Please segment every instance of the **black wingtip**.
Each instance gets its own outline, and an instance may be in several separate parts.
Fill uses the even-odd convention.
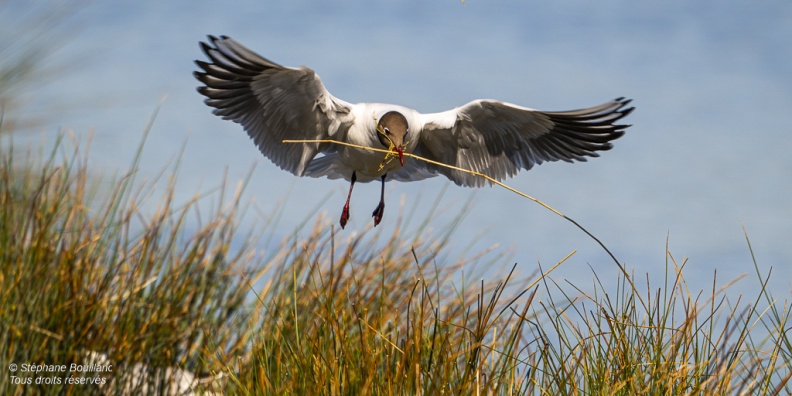
[[[625,117],[630,114],[635,110],[635,107],[629,107],[629,108],[622,110],[619,111],[622,113],[622,117]]]
[[[620,104],[613,112],[619,114],[618,118],[614,119],[614,121],[619,120],[626,117],[630,114],[635,110],[635,106],[624,108],[627,106],[634,100],[632,99],[627,99],[624,97],[620,97],[614,100]],[[624,129],[628,128],[632,126],[632,124],[626,124],[622,125],[614,125],[613,127],[616,129]]]
[[[624,107],[630,105],[628,104],[632,103],[633,99],[627,99],[623,97],[621,97],[616,99],[616,101],[620,103],[620,107]],[[633,108],[634,110],[634,107],[630,107],[629,109],[625,109],[624,111],[632,111]]]
[[[207,42],[199,41],[199,45],[205,53],[208,49],[216,49],[219,42],[230,40],[230,37],[225,35],[220,35],[219,37],[214,35],[207,35]]]

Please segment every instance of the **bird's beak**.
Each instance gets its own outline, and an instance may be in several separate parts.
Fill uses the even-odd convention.
[[[404,164],[403,152],[403,148],[402,146],[398,146],[395,148],[398,154],[400,164],[403,168]]]

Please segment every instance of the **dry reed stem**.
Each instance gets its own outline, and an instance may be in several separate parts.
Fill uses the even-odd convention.
[[[431,164],[448,168],[481,177],[492,183],[502,187],[512,192],[539,204],[550,211],[572,223],[580,229],[599,244],[622,270],[627,275],[619,262],[607,247],[600,240],[574,220],[563,214],[540,200],[507,185],[485,174],[470,170],[446,164],[419,156],[415,154],[404,152],[404,156],[411,157]],[[330,139],[321,139],[319,140],[283,140],[282,143],[331,143],[372,151],[388,154],[393,152],[388,150],[362,146],[350,143],[338,141]]]

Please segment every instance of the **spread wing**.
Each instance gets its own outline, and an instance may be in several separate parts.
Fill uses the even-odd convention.
[[[342,140],[352,123],[350,111],[352,105],[334,97],[328,92],[317,75],[309,67],[287,68],[266,59],[224,35],[218,38],[209,35],[209,43],[201,43],[201,48],[211,62],[195,61],[202,70],[193,74],[203,85],[197,90],[206,97],[205,103],[214,108],[214,114],[240,124],[267,158],[280,167],[296,175],[302,176],[309,162],[320,152],[331,152],[335,149],[329,144],[307,144],[281,143],[285,139],[325,139],[332,138]]]
[[[446,112],[423,115],[424,126],[416,153],[443,163],[485,174],[499,181],[513,176],[522,169],[527,170],[546,161],[586,161],[586,157],[598,157],[598,151],[609,150],[612,146],[611,141],[620,137],[629,125],[617,125],[617,121],[628,115],[635,108],[626,106],[631,102],[623,98],[618,99],[585,109],[562,112],[544,112],[494,100],[477,100],[455,109]],[[430,170],[443,174],[458,185],[476,187],[486,185],[486,179],[462,172],[428,164]]]

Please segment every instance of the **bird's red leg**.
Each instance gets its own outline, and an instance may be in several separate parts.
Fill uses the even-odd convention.
[[[386,174],[381,176],[381,197],[380,201],[378,205],[373,212],[372,215],[374,219],[374,225],[377,226],[380,222],[384,213],[384,193],[385,179],[387,175]]]
[[[353,170],[348,196],[345,204],[343,208],[342,214],[340,220],[340,224],[343,230],[346,225],[349,218],[349,205],[352,192],[354,185],[356,181],[356,174]]]

